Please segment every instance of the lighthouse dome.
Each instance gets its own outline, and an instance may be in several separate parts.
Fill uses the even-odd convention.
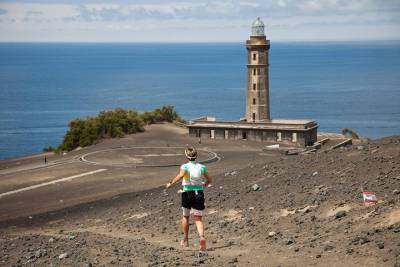
[[[252,36],[264,36],[264,28],[265,26],[261,19],[259,17],[253,22],[252,27]]]

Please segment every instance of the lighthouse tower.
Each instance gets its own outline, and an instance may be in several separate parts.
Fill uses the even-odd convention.
[[[246,111],[246,122],[269,122],[271,118],[270,117],[269,92],[269,70],[268,72],[269,64],[268,53],[270,46],[270,41],[266,39],[264,32],[264,24],[259,17],[252,23],[252,32],[249,40],[246,41],[246,47],[248,51],[247,76],[247,88]]]

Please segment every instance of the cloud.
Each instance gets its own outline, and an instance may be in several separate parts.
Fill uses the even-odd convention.
[[[58,32],[68,32],[73,40],[80,38],[80,32],[84,32],[87,36],[91,35],[109,40],[113,31],[122,33],[118,38],[126,38],[133,41],[140,38],[146,41],[149,36],[165,36],[164,31],[176,33],[162,38],[180,38],[179,33],[187,35],[194,40],[201,38],[223,38],[224,34],[229,41],[236,34],[238,40],[248,34],[251,22],[259,15],[267,25],[267,33],[288,38],[297,38],[302,35],[299,30],[307,30],[308,34],[312,34],[312,27],[325,28],[335,33],[335,37],[340,38],[340,31],[346,31],[342,28],[348,26],[347,32],[353,25],[358,25],[357,31],[361,30],[368,38],[380,38],[377,29],[386,29],[381,32],[398,39],[400,22],[400,2],[396,0],[237,0],[173,0],[169,2],[162,0],[117,0],[113,1],[95,0],[72,0],[68,1],[54,0],[36,0],[4,1],[0,0],[0,41],[12,38],[37,35],[37,40],[47,35],[51,38],[56,38]],[[373,24],[375,37],[370,35]],[[320,35],[320,31],[314,35],[317,39]],[[44,33],[42,37],[40,30]]]
[[[0,15],[3,15],[8,13],[9,12],[5,9],[0,8]]]

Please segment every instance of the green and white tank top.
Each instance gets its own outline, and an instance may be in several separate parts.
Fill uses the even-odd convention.
[[[185,173],[184,178],[183,176],[182,182],[183,190],[186,191],[203,190],[203,176],[207,171],[206,167],[203,165],[199,163],[193,162],[188,162],[188,163],[181,165],[180,169],[184,171]]]

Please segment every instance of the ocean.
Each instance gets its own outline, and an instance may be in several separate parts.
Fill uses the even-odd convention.
[[[222,120],[237,120],[245,115],[246,65],[247,52],[243,43],[177,44],[144,44],[20,43],[0,43],[0,159],[22,156],[40,152],[45,147],[56,146],[61,142],[69,121],[75,118],[94,115],[100,111],[122,107],[144,111],[167,105],[173,105],[182,117],[189,119],[211,114]],[[316,120],[320,126],[319,131],[330,132],[340,132],[343,127],[352,128],[363,137],[374,138],[400,134],[400,42],[348,42],[286,43],[272,42],[270,52],[270,82],[271,114],[272,118],[303,118]]]

